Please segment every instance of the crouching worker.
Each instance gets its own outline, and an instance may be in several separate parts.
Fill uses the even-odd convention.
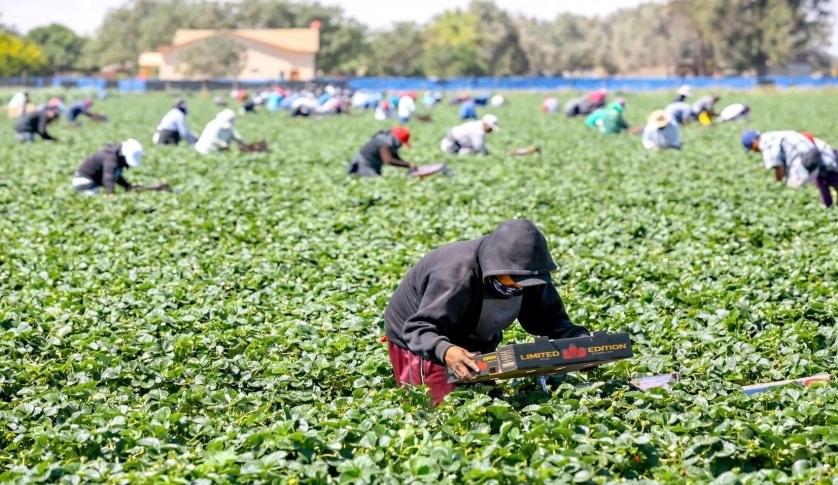
[[[406,128],[399,126],[389,130],[382,130],[374,134],[372,138],[357,152],[349,166],[348,174],[367,177],[382,175],[382,168],[384,164],[406,168],[413,173],[417,168],[416,164],[404,161],[400,158],[398,151],[401,146],[409,147],[410,132]]]
[[[38,135],[42,140],[55,142],[59,141],[47,132],[47,127],[59,118],[59,112],[57,108],[47,108],[42,110],[30,112],[20,117],[14,128],[18,142],[35,142],[35,135]]]
[[[93,104],[92,99],[88,98],[72,104],[68,107],[66,114],[68,122],[75,125],[79,125],[79,117],[83,115],[88,117],[94,121],[99,122],[106,121],[107,117],[103,114],[89,111]]]
[[[454,127],[449,130],[441,142],[440,149],[447,154],[475,154],[488,155],[488,150],[485,141],[486,134],[499,130],[498,123],[498,117],[492,114],[488,114],[483,116],[481,120],[470,121]]]
[[[648,116],[646,125],[643,131],[642,142],[643,146],[648,150],[657,151],[667,149],[675,149],[680,150],[682,145],[679,130],[677,124],[662,110],[655,110]]]
[[[812,182],[819,190],[823,205],[828,208],[834,204],[830,190],[838,190],[838,163],[834,149],[824,141],[808,133],[801,133],[787,130],[763,132],[748,130],[742,136],[741,142],[747,152],[755,152],[761,154],[765,169],[774,171],[776,182],[785,182],[788,187],[801,188]]]
[[[502,340],[503,332],[517,319],[525,331],[533,335],[559,339],[591,335],[586,328],[571,323],[561,298],[550,278],[550,273],[557,268],[550,255],[545,237],[531,220],[518,219],[504,222],[488,235],[475,239],[447,244],[428,253],[409,271],[389,301],[384,314],[386,339],[389,343],[389,354],[398,386],[427,384],[434,404],[439,404],[456,386],[447,382],[446,367],[450,367],[459,379],[469,381],[478,368],[473,359],[474,354],[494,351]]]
[[[206,125],[195,145],[195,150],[202,154],[208,154],[229,149],[233,141],[237,142],[240,146],[244,142],[234,127],[234,122],[237,114],[232,110],[228,108],[217,114],[215,118]]]
[[[196,139],[188,127],[186,120],[187,110],[186,101],[182,99],[177,99],[170,110],[166,113],[157,127],[153,139],[154,145],[178,145],[181,140],[185,140],[189,145],[195,143]]]
[[[129,139],[121,143],[105,145],[103,148],[89,156],[78,168],[72,180],[72,185],[77,192],[94,195],[98,193],[103,187],[108,197],[114,197],[116,184],[129,191],[134,187],[123,177],[123,171],[133,167],[139,167],[143,152],[143,146],[135,139]]]
[[[135,139],[129,139],[121,143],[105,145],[102,149],[89,156],[80,166],[73,177],[72,183],[75,191],[89,195],[96,195],[103,186],[109,199],[115,197],[115,185],[119,185],[127,191],[141,192],[146,191],[171,191],[169,184],[148,185],[144,186],[131,184],[122,176],[125,169],[139,167],[143,152],[143,146]]]

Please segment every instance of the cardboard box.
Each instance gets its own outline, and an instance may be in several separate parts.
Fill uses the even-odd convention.
[[[616,333],[596,332],[590,337],[551,340],[545,337],[537,337],[534,342],[502,346],[493,352],[479,355],[474,359],[481,370],[475,379],[475,383],[490,380],[566,373],[588,369],[627,358],[633,357],[630,336],[626,333]],[[448,371],[448,383],[460,383],[449,367]]]

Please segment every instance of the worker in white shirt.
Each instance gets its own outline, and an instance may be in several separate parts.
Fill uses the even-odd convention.
[[[492,114],[488,114],[483,116],[481,120],[470,121],[454,127],[447,132],[441,143],[441,148],[443,152],[450,154],[479,154],[486,155],[489,153],[485,143],[485,137],[487,133],[499,130],[498,123],[498,117]]]
[[[662,110],[655,110],[649,116],[647,120],[647,124],[644,129],[642,139],[642,144],[647,150],[680,149],[682,144],[680,138],[679,130],[677,124]]]
[[[240,144],[244,143],[239,133],[235,130],[234,125],[236,114],[232,109],[226,109],[218,113],[214,120],[208,123],[202,132],[200,137],[195,144],[195,149],[202,154],[208,154],[220,151],[228,150],[234,141]]]
[[[318,99],[310,93],[303,94],[292,102],[290,108],[292,118],[293,117],[308,117],[319,112],[320,105]]]
[[[29,95],[27,91],[19,92],[14,95],[8,105],[7,113],[10,118],[16,118],[21,117],[27,113],[27,107],[30,106],[29,99]]]
[[[716,121],[719,123],[730,122],[739,119],[743,119],[747,121],[749,118],[750,110],[749,106],[739,103],[735,103],[724,108],[720,113]]]
[[[164,116],[159,124],[153,137],[153,143],[156,145],[177,145],[181,140],[185,140],[189,144],[194,144],[197,139],[191,132],[186,123],[186,119],[187,109],[185,100],[181,99],[177,99],[173,105],[172,109]]]
[[[417,95],[415,92],[411,92],[404,95],[399,98],[397,110],[400,124],[406,124],[416,111],[415,100]]]

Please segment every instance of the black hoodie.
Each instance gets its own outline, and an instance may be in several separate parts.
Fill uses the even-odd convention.
[[[126,160],[121,153],[121,144],[108,144],[98,151],[89,156],[79,167],[75,175],[78,177],[84,177],[92,180],[98,185],[104,187],[107,194],[114,193],[115,183],[127,189],[131,189],[131,184],[122,177],[122,172],[129,167]]]
[[[49,123],[49,118],[46,110],[41,110],[28,113],[21,117],[13,129],[18,133],[27,133],[38,134],[43,140],[55,140],[47,131],[47,127]]]
[[[493,351],[502,339],[502,331],[512,325],[516,318],[528,333],[551,338],[569,338],[587,334],[587,329],[571,323],[556,288],[550,283],[525,287],[521,295],[509,297],[500,295],[494,288],[489,277],[503,275],[518,276],[547,274],[557,268],[551,257],[544,236],[531,221],[524,219],[503,222],[490,234],[477,239],[447,244],[428,253],[408,272],[385,309],[385,333],[389,341],[429,361],[443,365],[445,353],[453,344],[478,353]]]

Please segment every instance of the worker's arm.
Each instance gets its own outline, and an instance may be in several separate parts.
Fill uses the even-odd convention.
[[[131,191],[133,186],[132,186],[120,173],[120,176],[116,179],[115,183],[122,187],[127,191]]]
[[[785,176],[785,167],[781,166],[776,166],[775,168],[774,166],[775,180],[777,182],[782,182]]]
[[[45,140],[58,141],[50,135],[47,131],[47,126],[49,121],[46,114],[42,114],[39,118],[38,123],[37,132],[40,137]]]
[[[379,149],[379,153],[382,160],[385,164],[406,168],[412,171],[416,169],[416,164],[407,162],[399,158],[398,155],[393,156],[387,146],[380,146]]]

